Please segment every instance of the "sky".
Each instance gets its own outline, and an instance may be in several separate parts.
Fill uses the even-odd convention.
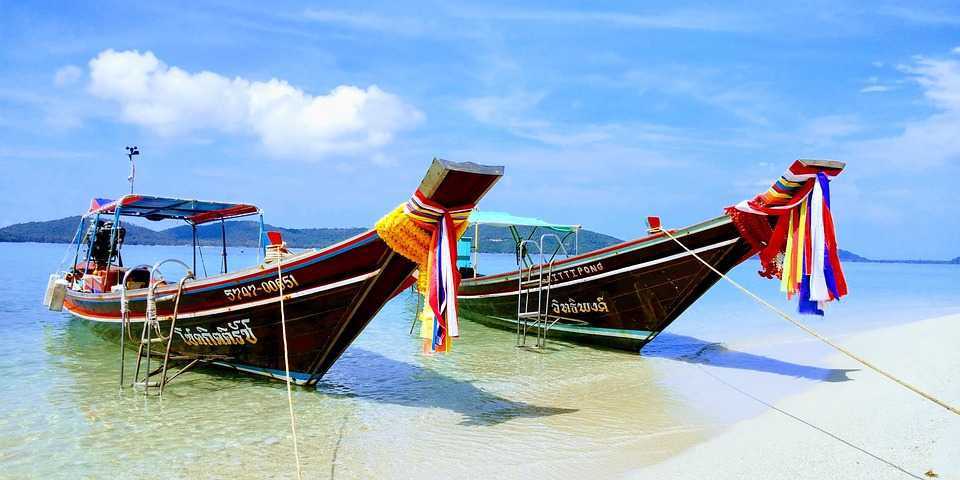
[[[846,161],[848,169],[831,184],[840,247],[874,258],[952,258],[960,255],[960,222],[955,195],[960,171],[960,4],[953,2],[521,2],[220,2],[97,2],[0,2],[0,225],[81,214],[94,196],[113,198],[128,192],[126,146],[140,146],[135,187],[138,193],[249,202],[262,206],[268,223],[291,227],[368,226],[410,195],[433,157],[506,166],[506,176],[479,206],[588,228],[627,239],[645,233],[644,217],[659,214],[665,226],[679,227],[722,215],[723,208],[764,191],[797,157]]]

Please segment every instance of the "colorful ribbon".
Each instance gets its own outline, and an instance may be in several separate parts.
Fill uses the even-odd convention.
[[[473,209],[474,205],[446,208],[431,200],[418,190],[407,203],[379,221],[376,227],[378,233],[391,248],[419,265],[418,289],[426,299],[424,310],[420,313],[421,329],[425,352],[445,352],[450,350],[451,339],[459,336],[459,321],[456,297],[460,282],[460,276],[456,266],[456,242],[466,229],[469,216]]]
[[[799,313],[823,315],[824,304],[847,295],[847,287],[839,257],[835,231],[830,205],[829,174],[836,175],[840,169],[827,170],[806,166],[798,161],[766,192],[727,210],[741,234],[759,253],[763,269],[760,274],[769,278],[778,277],[781,282],[781,290],[790,298],[797,294]],[[776,227],[771,230],[768,221],[757,222],[757,216],[777,216]]]
[[[432,231],[426,266],[427,280],[426,303],[432,314],[431,323],[423,322],[421,336],[430,342],[428,351],[437,352],[445,352],[450,350],[450,339],[459,337],[459,323],[457,303],[457,293],[461,279],[456,264],[456,242],[459,236],[456,224],[465,225],[473,209],[472,205],[448,210],[427,198],[418,189],[407,203],[403,211],[421,227]]]

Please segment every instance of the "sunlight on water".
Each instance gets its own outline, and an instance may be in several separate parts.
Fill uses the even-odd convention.
[[[693,365],[708,365],[731,372],[743,381],[786,385],[784,391],[817,381],[844,381],[842,372],[818,368],[815,358],[762,346],[769,341],[787,342],[804,338],[727,287],[719,284],[641,356],[550,341],[544,354],[516,348],[514,334],[464,321],[461,336],[450,355],[423,356],[419,340],[408,335],[416,299],[407,293],[390,302],[314,391],[295,389],[294,399],[306,478],[401,478],[467,475],[471,478],[609,476],[661,459],[703,439],[730,420],[716,385],[706,383]],[[63,253],[61,245],[0,244],[0,258],[7,267],[0,275],[0,469],[9,478],[39,477],[204,478],[295,478],[284,384],[208,368],[187,373],[169,386],[162,401],[119,388],[119,346],[96,337],[83,321],[43,310],[40,301],[47,276]],[[957,311],[958,266],[849,265],[853,295],[816,324],[835,334]],[[182,247],[128,247],[125,260],[130,265],[189,253]],[[776,285],[755,277],[753,262],[738,269],[735,275],[768,298],[777,298]],[[510,266],[510,256],[483,256],[486,273]],[[232,249],[231,263],[252,265],[256,251]],[[219,259],[212,248],[206,252],[207,269],[213,274]],[[132,355],[127,355],[129,373],[133,366]]]

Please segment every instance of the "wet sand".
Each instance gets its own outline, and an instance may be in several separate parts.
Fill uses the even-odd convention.
[[[632,478],[713,479],[755,478],[776,479],[821,478],[872,479],[928,478],[924,474],[931,470],[941,478],[960,478],[960,417],[895,384],[873,371],[862,368],[845,374],[853,381],[821,382],[802,392],[773,402],[776,407],[805,421],[810,425],[761,404],[757,399],[766,401],[757,385],[738,384],[718,369],[699,368],[720,387],[765,410],[760,415],[736,423],[722,433],[663,462],[633,471]],[[960,315],[951,315],[840,337],[837,341],[870,361],[956,407],[960,401]],[[822,363],[837,369],[859,368],[852,360],[835,353]],[[871,454],[900,467],[903,471],[875,458]],[[865,453],[843,442],[848,442],[870,453]]]

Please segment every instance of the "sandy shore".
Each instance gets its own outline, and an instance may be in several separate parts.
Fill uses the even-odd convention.
[[[923,478],[930,469],[941,478],[960,478],[960,417],[908,391],[870,370],[862,369],[848,374],[853,381],[821,383],[802,393],[776,402],[776,407],[839,437],[842,441],[773,409],[769,409],[759,416],[738,423],[719,435],[661,463],[633,472],[633,478],[709,479],[744,478],[787,479],[810,478],[876,479]],[[960,315],[952,315],[856,334],[839,342],[883,368],[954,406],[960,405]],[[855,368],[853,361],[837,354],[826,361],[836,368]],[[744,402],[758,402],[750,396],[750,386],[730,383],[725,388],[741,388]],[[902,471],[846,444],[843,440],[906,470]],[[717,382],[725,382],[723,376],[704,370],[703,374],[715,376]]]

